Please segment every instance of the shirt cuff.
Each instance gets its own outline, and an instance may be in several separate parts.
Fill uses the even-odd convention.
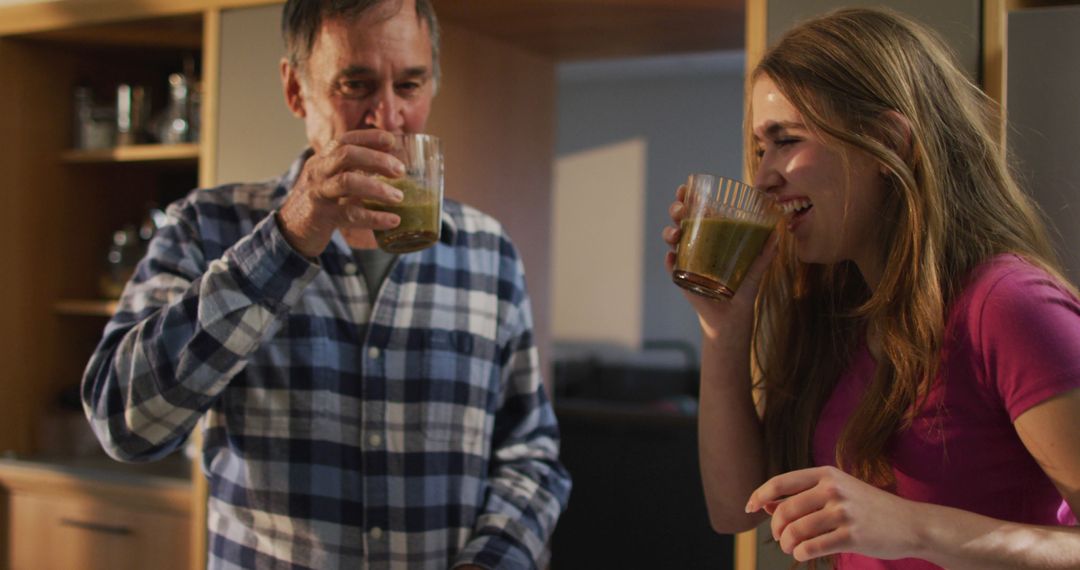
[[[287,310],[298,301],[303,290],[318,274],[320,267],[293,249],[285,239],[277,225],[275,213],[271,213],[256,226],[253,232],[238,242],[226,252],[225,256],[238,281],[252,298],[275,313]]]
[[[471,564],[492,570],[534,570],[545,565],[538,565],[517,542],[501,535],[481,535],[470,541],[455,559],[453,568]]]

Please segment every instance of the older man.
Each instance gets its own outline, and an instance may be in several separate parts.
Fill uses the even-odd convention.
[[[398,177],[404,168],[390,152],[396,133],[423,132],[438,82],[438,25],[429,0],[289,0],[282,16],[287,55],[280,64],[286,104],[305,124],[310,147],[276,182],[201,189],[169,207],[169,223],[154,239],[90,363],[83,382],[83,402],[92,425],[107,452],[124,461],[153,460],[176,450],[205,415],[202,463],[209,480],[208,561],[210,568],[535,568],[544,565],[546,542],[569,496],[570,478],[558,460],[558,429],[540,378],[522,263],[496,220],[452,200],[445,204],[440,242],[423,251],[395,256],[375,248],[372,230],[395,227],[397,215],[364,209],[362,199],[401,200],[399,191],[374,176]]]

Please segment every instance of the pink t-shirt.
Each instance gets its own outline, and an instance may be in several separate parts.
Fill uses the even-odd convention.
[[[927,402],[910,429],[895,435],[890,450],[898,495],[916,501],[946,505],[1003,520],[1042,525],[1076,525],[1076,520],[1063,498],[1026,449],[1011,423],[1032,406],[1080,386],[1080,303],[1043,272],[1014,255],[1000,255],[975,269],[969,283],[949,312],[940,371]],[[874,373],[877,364],[864,344],[858,351],[825,406],[815,430],[813,455],[816,465],[835,465],[835,446],[843,428]],[[839,557],[837,568],[912,570],[939,567],[917,559],[883,561],[846,553]]]

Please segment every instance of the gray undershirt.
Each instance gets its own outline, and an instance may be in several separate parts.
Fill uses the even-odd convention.
[[[377,248],[372,249],[353,249],[353,253],[366,283],[371,304],[373,305],[379,290],[397,256]]]

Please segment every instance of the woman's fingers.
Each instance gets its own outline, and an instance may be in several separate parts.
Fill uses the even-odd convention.
[[[778,501],[806,490],[815,486],[827,473],[827,468],[808,468],[789,472],[772,477],[752,493],[746,506],[746,512],[750,513],[762,509],[767,502]]]

